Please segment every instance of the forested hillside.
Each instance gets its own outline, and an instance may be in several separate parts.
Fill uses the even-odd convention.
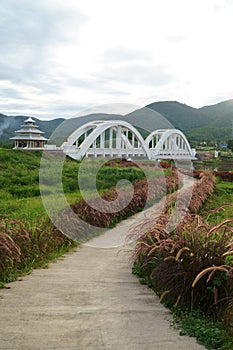
[[[140,129],[144,129],[150,132],[155,129],[174,127],[183,131],[188,138],[192,141],[228,141],[232,136],[233,110],[233,100],[229,100],[213,105],[204,107],[197,109],[175,101],[166,101],[153,103],[126,115],[98,114],[87,115],[75,120],[70,118],[65,127],[60,128],[56,134],[56,139],[58,134],[62,138],[61,142],[73,131],[75,127],[79,127],[83,123],[93,120],[108,119],[121,119],[127,121]],[[9,141],[9,138],[14,136],[14,132],[20,128],[27,116],[7,116],[0,113],[0,141]],[[65,119],[60,118],[47,121],[40,120],[32,116],[41,130],[45,132],[45,137],[49,137],[53,132]]]

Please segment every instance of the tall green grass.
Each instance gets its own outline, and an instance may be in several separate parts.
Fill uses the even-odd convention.
[[[0,149],[0,213],[8,215],[14,218],[25,218],[29,220],[40,217],[46,216],[40,196],[39,179],[39,172],[42,153],[39,151],[29,151]],[[87,186],[89,180],[89,190],[86,191],[88,196],[91,196],[91,188],[96,186],[98,191],[102,193],[110,188],[115,186],[119,180],[124,179],[131,181],[138,179],[142,179],[146,176],[143,171],[135,167],[122,168],[116,164],[116,167],[105,166],[101,166],[97,175],[95,184],[91,175],[96,171],[96,167],[100,164],[100,160],[87,161],[86,173],[83,178]],[[80,164],[81,163],[67,158],[64,162],[62,180],[64,192],[68,202],[73,204],[81,199],[78,181],[78,175]],[[149,177],[159,176],[164,173],[160,171],[155,172],[153,168],[146,172]],[[49,197],[57,194],[52,192],[51,187],[47,185],[47,191]],[[51,181],[57,181],[54,177],[51,172]]]
[[[42,200],[40,196],[39,179],[40,164],[42,153],[37,151],[28,152],[20,150],[8,150],[0,149],[0,283],[8,282],[15,279],[20,275],[30,271],[34,268],[41,266],[46,266],[48,261],[68,250],[72,247],[77,244],[66,237],[53,227],[43,206]],[[84,182],[88,185],[85,194],[90,197],[93,195],[91,189],[96,186],[101,195],[105,194],[110,188],[115,187],[119,180],[126,179],[130,181],[143,180],[145,177],[144,171],[134,166],[123,168],[117,163],[113,166],[100,166],[100,161],[101,160],[87,161],[87,166],[84,173]],[[63,169],[62,180],[63,188],[67,201],[72,205],[79,203],[82,199],[78,182],[78,175],[80,167],[80,163],[69,159],[65,159]],[[52,186],[44,185],[47,195],[52,201],[56,201],[56,193]],[[162,170],[159,171],[152,168],[147,170],[147,176],[152,178],[164,175]],[[61,181],[55,177],[51,167],[51,182],[56,185],[56,181]],[[95,173],[98,166],[100,167],[96,179],[96,185],[91,175]],[[170,173],[169,168],[165,172]]]

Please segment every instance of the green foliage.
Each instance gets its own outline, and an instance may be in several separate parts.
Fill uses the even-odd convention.
[[[49,260],[61,254],[75,244],[56,231],[50,222],[43,207],[39,191],[39,171],[41,156],[41,152],[28,152],[17,150],[6,150],[0,149],[0,215],[0,259],[0,284],[13,280],[20,274],[25,273],[38,266],[45,266]],[[141,210],[146,199],[147,189],[144,172],[140,169],[132,166],[122,167],[131,164],[119,164],[100,167],[97,177],[97,187],[103,197],[107,200],[112,200],[115,194],[115,187],[117,182],[122,179],[127,179],[131,181],[143,181],[137,183],[137,201],[132,204],[127,212],[121,212],[118,217],[109,222],[109,226],[135,212]],[[64,163],[62,180],[64,189],[68,202],[76,207],[81,200],[77,179],[80,167],[80,163],[66,158]],[[52,168],[48,166],[48,172],[52,181],[43,186],[48,196],[56,201],[51,184],[56,185],[59,179],[54,176]],[[86,170],[85,181],[90,181],[90,188],[87,195],[91,196],[91,186],[95,185],[90,176],[100,164],[98,159],[96,166],[92,160]],[[150,181],[161,182],[162,170],[147,169],[147,174],[151,177]],[[176,178],[169,168],[166,173],[170,174],[170,189],[176,185]],[[155,185],[154,197],[163,195],[162,187]],[[121,192],[124,198],[124,191],[121,187]],[[81,203],[81,213],[84,207]],[[143,191],[144,196],[140,195]]]
[[[40,161],[42,152],[36,151],[32,151],[28,152],[20,150],[8,150],[0,149],[0,213],[8,214],[14,217],[21,217],[26,218],[39,217],[46,214],[43,209],[43,206],[40,199],[39,178]],[[124,179],[131,181],[144,178],[145,176],[142,170],[133,167],[123,168],[117,166],[111,167],[109,166],[101,167],[97,175],[96,184],[91,176],[98,164],[93,165],[93,162],[90,162],[85,175],[85,183],[91,193],[91,188],[96,188],[101,192],[105,192],[109,187],[114,187],[119,180]],[[80,198],[78,180],[78,175],[80,163],[67,158],[64,163],[62,182],[64,191],[69,202],[73,203]],[[53,169],[48,167],[47,172],[50,182],[43,186],[44,193],[48,195],[53,195],[53,189],[60,179],[55,177]],[[154,167],[148,173],[151,177],[155,175]],[[162,171],[155,174],[161,176]]]
[[[230,126],[228,127],[224,126],[217,127],[210,125],[206,125],[206,126],[199,128],[194,129],[187,132],[186,135],[190,141],[200,141],[198,142],[207,141],[219,141],[223,142],[224,141],[226,142],[230,136],[232,131]]]
[[[2,199],[19,198],[25,198],[37,196],[40,194],[39,187],[39,168],[41,153],[37,151],[35,152],[26,152],[14,150],[6,150],[0,149],[0,170],[1,168],[0,177],[0,196]]]
[[[231,136],[232,124],[232,109],[233,105],[232,101],[226,101],[212,106],[208,106],[198,109],[193,108],[175,101],[165,101],[151,104],[148,107],[160,113],[167,118],[167,119],[174,127],[179,129],[184,132],[190,141],[214,141],[218,140],[225,141]]]
[[[14,146],[13,142],[9,141],[0,141],[0,148],[9,149],[13,148]]]
[[[185,104],[180,103],[175,101],[165,101],[163,102],[159,102],[153,103],[147,106],[147,107],[156,111],[160,113],[167,118],[170,123],[175,127],[183,131],[186,131],[194,129],[198,127],[204,126],[208,123],[210,119],[203,113],[197,109],[191,107]]]
[[[233,139],[229,139],[227,143],[228,147],[232,152],[233,150]]]
[[[188,313],[179,308],[174,308],[173,311],[175,325],[180,331],[180,335],[188,335],[191,337],[195,337],[199,343],[203,344],[207,349],[230,350],[232,349],[232,339],[223,328],[220,320],[208,318],[199,310]]]
[[[100,197],[92,196],[90,204],[82,200],[81,200],[71,206],[73,211],[83,220],[89,223],[95,227],[102,227],[106,228],[111,226],[114,223],[118,222],[122,219],[141,211],[147,203],[149,205],[157,201],[166,194],[166,190],[171,192],[177,189],[178,183],[178,178],[176,170],[173,170],[170,175],[166,177],[167,183],[167,189],[164,189],[164,182],[162,177],[155,177],[151,179],[138,179],[133,181],[133,186],[134,190],[132,198],[130,193],[125,190],[125,186],[117,191],[116,190],[115,186],[102,193]],[[60,217],[65,220],[66,215],[66,209],[65,211],[60,213]],[[80,224],[76,220],[76,225]],[[128,175],[132,175],[130,171]],[[150,191],[148,191],[148,187],[150,187]],[[94,208],[101,208],[99,210]],[[104,198],[104,204],[102,201]]]
[[[200,211],[200,215],[207,218],[209,223],[213,224],[217,224],[217,223],[227,219],[233,217],[233,210],[231,206],[226,206],[223,204],[229,203],[233,203],[233,183],[231,182],[227,182],[219,180],[215,186],[215,189],[213,194],[204,204]],[[220,210],[216,211],[213,209],[216,208],[219,206]]]
[[[137,179],[142,179],[146,177],[142,170],[138,168],[132,167],[123,168],[115,166],[114,167],[108,166],[104,166],[100,167],[96,177],[93,182],[93,176],[96,170],[96,165],[90,164],[86,169],[86,173],[82,173],[82,182],[84,182],[86,187],[87,187],[91,190],[97,188],[98,191],[102,191],[112,187],[115,187],[118,182],[123,179],[131,182]],[[79,163],[75,162],[67,161],[64,163],[63,174],[63,188],[66,193],[74,192],[79,190],[78,179]],[[155,173],[153,170],[153,176]]]
[[[99,113],[87,115],[80,118],[72,118],[64,123],[62,118],[48,121],[42,121],[34,118],[37,124],[41,130],[45,131],[45,137],[49,137],[52,143],[59,145],[77,128],[87,122],[100,119],[102,120],[117,119],[127,121],[138,128],[144,137],[147,135],[148,131],[152,131],[156,129],[165,128],[169,128],[170,123],[175,127],[188,134],[191,140],[201,141],[218,140],[226,141],[231,135],[232,113],[232,101],[227,101],[211,106],[207,106],[199,109],[193,108],[187,105],[174,101],[164,101],[150,104],[144,108],[135,111],[124,116],[120,115],[106,114],[101,114],[101,119]],[[21,125],[27,117],[25,116],[8,117],[0,114],[0,126],[4,128],[1,137],[1,141],[9,141],[9,138],[15,135],[15,130],[19,129]],[[160,114],[166,118],[160,118],[155,112],[161,113]],[[8,128],[3,126],[7,124]],[[53,133],[52,137],[49,136]],[[154,112],[150,112],[152,109]]]

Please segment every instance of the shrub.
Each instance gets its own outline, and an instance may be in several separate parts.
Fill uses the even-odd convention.
[[[179,303],[189,309],[194,308],[199,308],[208,313],[216,313],[223,309],[233,295],[233,262],[228,258],[228,254],[232,253],[233,249],[233,242],[231,242],[233,227],[229,227],[233,220],[227,220],[218,225],[211,227],[198,216],[195,216],[191,221],[183,224],[183,227],[168,235],[158,235],[153,237],[154,242],[147,254],[150,259],[156,261],[150,273],[150,277],[157,292],[161,295],[166,291],[170,301],[174,304]]]
[[[195,184],[189,207],[182,222],[171,232],[167,231],[170,214],[170,210],[174,200],[174,195],[170,196],[166,206],[153,228],[142,235],[136,244],[133,256],[134,265],[133,270],[146,283],[154,289],[169,306],[181,306],[188,310],[199,309],[210,315],[217,315],[223,318],[228,326],[232,325],[233,319],[233,244],[232,236],[233,230],[233,219],[228,219],[214,225],[209,223],[196,214],[205,200],[213,191],[215,180],[212,174],[205,173],[199,182]],[[188,194],[185,189],[179,200],[183,201]],[[137,229],[141,230],[139,225]]]
[[[83,220],[97,227],[109,227],[113,222],[119,218],[131,215],[143,209],[147,202],[158,200],[165,195],[167,190],[169,193],[175,190],[178,185],[178,178],[177,171],[173,170],[172,174],[166,177],[166,189],[164,187],[164,179],[161,177],[150,179],[135,180],[133,183],[134,191],[133,197],[128,205],[124,205],[129,198],[127,192],[124,188],[118,191],[118,197],[115,187],[111,188],[106,192],[101,195],[101,198],[105,200],[104,205],[100,198],[92,198],[89,203],[89,204],[82,200],[71,206],[74,212]],[[113,209],[112,201],[118,198]],[[151,191],[148,194],[148,185]],[[93,209],[95,208],[101,208],[101,210]],[[60,215],[66,215],[64,213]]]
[[[47,220],[40,219],[32,223],[20,220],[14,220],[2,215],[0,219],[0,285],[15,279],[20,271],[28,272],[33,268],[44,265],[52,256],[58,255],[67,250],[71,246],[75,246],[74,242],[63,235]]]

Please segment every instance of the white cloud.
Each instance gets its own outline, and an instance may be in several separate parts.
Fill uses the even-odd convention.
[[[211,102],[217,102],[221,99],[232,98],[232,82],[233,76],[232,63],[233,57],[231,42],[233,5],[231,1],[213,0],[144,0],[120,0],[116,1],[102,0],[43,0],[36,2],[21,0],[19,6],[17,0],[2,0],[0,6],[1,23],[0,27],[1,41],[0,76],[2,90],[0,96],[0,113],[31,114],[40,117],[72,116],[75,111],[87,106],[105,103],[130,103],[144,105],[157,100],[177,100],[197,107]]]

